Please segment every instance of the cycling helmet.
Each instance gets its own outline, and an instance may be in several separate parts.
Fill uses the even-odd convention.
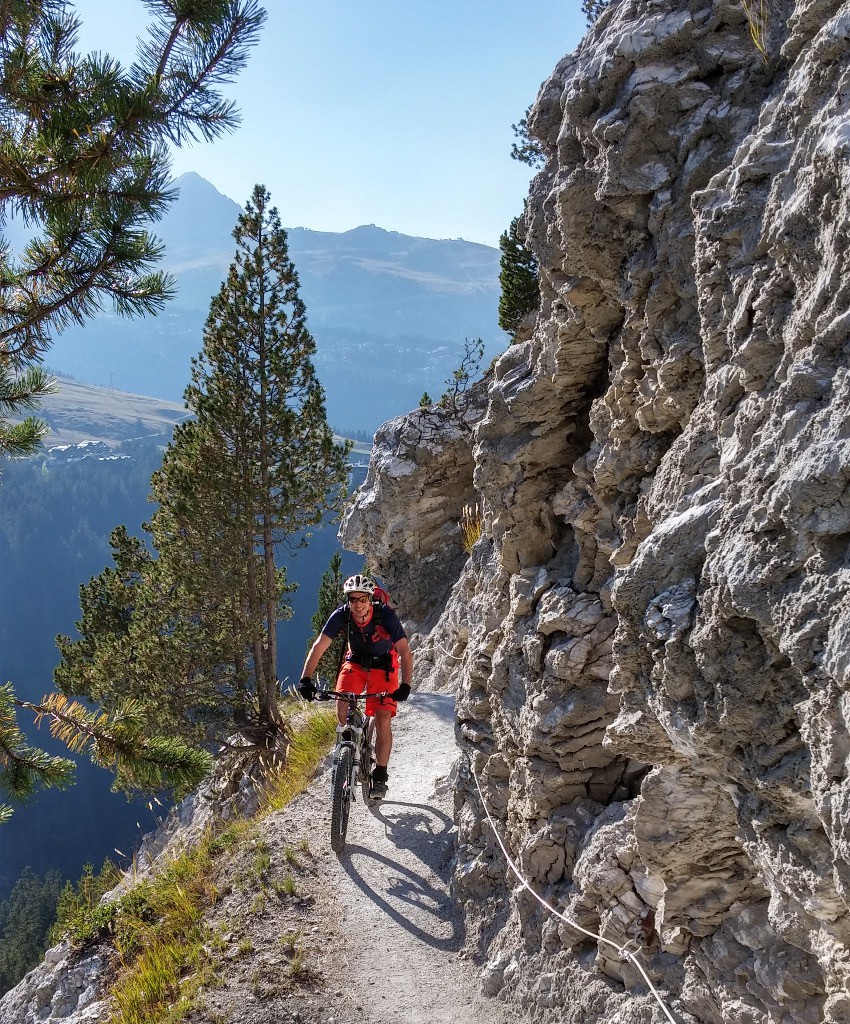
[[[353,592],[360,592],[365,593],[372,597],[375,590],[375,584],[372,579],[364,575],[358,573],[346,579],[343,588],[343,592],[347,595]]]

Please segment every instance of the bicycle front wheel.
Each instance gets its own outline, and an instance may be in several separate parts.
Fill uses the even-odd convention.
[[[332,776],[332,800],[330,838],[331,849],[336,853],[341,853],[344,847],[348,822],[351,797],[351,773],[353,761],[353,751],[351,746],[342,746],[337,750],[334,760]]]

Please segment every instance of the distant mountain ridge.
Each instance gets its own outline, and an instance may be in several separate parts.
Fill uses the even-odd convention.
[[[102,444],[107,451],[126,441],[155,440],[163,446],[170,441],[173,427],[191,415],[183,403],[141,395],[84,383],[57,374],[58,391],[45,399],[37,414],[48,422],[51,431],[43,444],[48,453],[59,447]],[[353,462],[361,462],[368,457],[370,445],[353,439]]]
[[[504,348],[508,339],[498,328],[499,250],[460,239],[435,240],[408,236],[367,224],[341,233],[315,231],[302,227],[287,229],[290,252],[298,270],[310,328],[317,342],[316,367],[326,391],[330,421],[341,428],[374,430],[382,421],[415,407],[424,390],[438,397],[449,374],[459,364],[465,338],[483,338],[488,359]],[[105,313],[83,328],[71,328],[56,341],[49,360],[65,372],[91,383],[177,401],[188,383],[190,359],[201,350],[203,325],[212,296],[216,294],[234,256],[232,233],[241,207],[196,173],[186,173],[174,182],[180,195],[165,218],[153,228],[167,246],[163,266],[178,278],[179,295],[159,317],[128,321]],[[271,196],[285,217],[284,197]]]

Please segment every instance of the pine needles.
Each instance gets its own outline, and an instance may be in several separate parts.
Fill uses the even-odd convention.
[[[52,737],[62,741],[72,753],[88,754],[95,765],[113,770],[115,774],[115,788],[127,791],[138,789],[151,791],[172,787],[178,795],[187,792],[201,781],[212,767],[212,756],[206,751],[189,745],[177,737],[146,735],[147,717],[145,706],[139,701],[131,700],[124,702],[111,712],[93,711],[57,692],[45,696],[40,704],[19,701],[15,703],[34,712],[37,724],[47,719]]]

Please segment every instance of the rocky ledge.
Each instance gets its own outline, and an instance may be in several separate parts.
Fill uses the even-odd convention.
[[[458,688],[459,788],[455,892],[465,905],[469,945],[483,962],[485,990],[515,999],[540,1019],[575,1022],[666,1020],[647,984],[649,978],[676,1021],[836,1023],[850,1021],[850,702],[850,248],[847,244],[850,152],[850,6],[829,0],[751,5],[764,55],[754,45],[743,8],[738,3],[618,0],[542,86],[529,122],[547,158],[532,185],[523,224],[541,266],[540,306],[533,335],[496,360],[480,408],[461,422],[453,409],[394,422],[378,435],[370,476],[344,526],[346,540],[387,576],[415,634],[418,669]],[[459,509],[472,500],[483,510],[483,532],[468,558],[459,541]],[[542,908],[507,867],[484,808],[530,886],[596,940]],[[619,948],[638,953],[646,978]]]

